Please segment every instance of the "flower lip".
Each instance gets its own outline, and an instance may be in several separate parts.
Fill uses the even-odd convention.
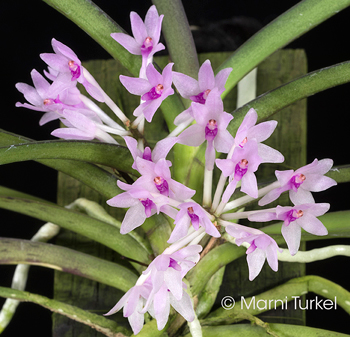
[[[304,174],[300,173],[301,174],[294,175],[291,179],[290,181],[293,189],[294,190],[296,191],[302,183],[306,180],[306,176]]]
[[[301,210],[292,209],[286,214],[286,218],[284,223],[286,227],[287,226],[292,222],[303,216],[303,211]]]
[[[206,100],[208,96],[211,91],[211,89],[208,89],[204,91],[199,93],[200,94],[190,96],[190,99],[195,102],[202,104],[205,104]]]
[[[216,136],[218,132],[218,128],[217,123],[215,119],[210,119],[207,124],[205,128],[205,139],[209,141],[213,141]]]
[[[70,70],[72,77],[72,81],[77,79],[79,78],[81,74],[81,70],[79,65],[75,62],[72,60],[71,59],[68,63],[68,66]]]
[[[237,163],[235,168],[234,175],[234,179],[238,181],[242,179],[242,178],[246,173],[248,169],[248,160],[246,159],[242,159],[241,161]]]
[[[147,36],[143,43],[141,47],[141,52],[147,54],[151,52],[153,48],[153,41],[151,37],[149,36]]]
[[[154,178],[154,182],[156,187],[161,194],[167,196],[169,196],[169,187],[167,181],[163,178],[159,176],[158,176]]]

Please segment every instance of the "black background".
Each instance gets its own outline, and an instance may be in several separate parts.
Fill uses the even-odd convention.
[[[54,128],[53,122],[40,128],[38,122],[40,113],[13,106],[18,101],[24,102],[23,96],[14,88],[15,83],[20,82],[31,84],[30,71],[35,67],[40,73],[46,67],[39,57],[41,52],[51,52],[51,42],[52,36],[71,47],[82,60],[101,58],[108,59],[109,55],[94,41],[66,18],[41,1],[16,0],[0,2],[1,60],[1,103],[0,128],[38,140],[51,139],[50,133]],[[252,28],[265,25],[298,2],[294,0],[209,0],[205,1],[185,0],[183,2],[191,25],[206,27],[211,26],[218,39],[224,31],[236,37],[221,45],[229,49],[233,48],[248,37]],[[308,163],[314,159],[332,158],[336,166],[350,163],[349,148],[350,143],[347,134],[349,130],[349,87],[348,83],[308,98]],[[287,47],[294,48],[304,48],[307,54],[310,71],[348,60],[350,56],[348,23],[350,16],[350,9],[346,9],[306,34]],[[54,202],[56,197],[56,171],[31,162],[0,166],[0,184],[15,189],[47,199]],[[2,336],[17,336],[26,331],[35,332],[36,336],[50,336],[50,312],[33,304],[23,303],[19,308],[11,324]],[[41,225],[39,221],[1,210],[0,236],[30,239]],[[344,257],[339,257],[307,265],[307,273],[320,275],[338,283],[349,290],[349,259]],[[95,2],[117,22],[130,32],[129,12],[134,9],[143,19],[151,1],[113,1],[101,0]],[[307,312],[307,325],[341,332],[350,333],[349,316],[339,307],[337,311],[311,311]],[[32,292],[52,297],[52,280],[53,272],[43,268],[31,267],[27,289]],[[330,190],[316,195],[316,202],[330,202],[332,211],[349,209],[349,184],[343,184]],[[0,266],[0,286],[10,286],[14,266]],[[202,34],[200,51],[215,49],[217,45],[205,39]],[[308,248],[313,248],[327,242],[309,243]],[[350,242],[347,240],[327,241],[329,244]],[[244,22],[244,28],[238,28],[237,22]],[[221,25],[217,23],[223,20],[232,20]],[[204,30],[204,37],[210,34]]]

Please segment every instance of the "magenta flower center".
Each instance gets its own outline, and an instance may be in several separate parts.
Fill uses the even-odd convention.
[[[205,128],[205,139],[209,141],[213,141],[216,136],[218,132],[218,129],[216,120],[212,119],[210,119],[207,124]]]
[[[297,210],[293,209],[288,212],[287,212],[285,221],[284,222],[285,225],[287,226],[292,222],[296,220],[302,216],[303,216],[303,211],[301,210]]]
[[[141,98],[142,100],[147,101],[156,99],[160,97],[161,96],[164,89],[164,87],[162,84],[158,84],[157,86],[151,88],[151,90],[143,95]]]
[[[142,158],[144,159],[152,162],[152,156],[151,149],[148,147],[146,147],[143,153]]]
[[[292,189],[295,191],[297,191],[297,190],[301,184],[305,181],[306,177],[304,174],[297,174],[292,177],[290,181]]]
[[[139,199],[142,204],[145,208],[145,213],[147,217],[149,217],[153,214],[151,214],[152,208],[156,208],[156,206],[154,202],[148,198],[144,199],[145,198],[141,198]]]
[[[146,55],[150,53],[152,51],[153,47],[153,43],[152,38],[148,36],[144,41],[141,47],[141,50],[142,54]]]
[[[71,72],[72,77],[71,81],[78,79],[80,77],[81,73],[80,66],[76,64],[73,60],[70,60],[68,63],[69,68]]]
[[[199,227],[199,218],[194,212],[193,207],[188,207],[187,210],[187,212],[191,220],[191,222],[193,226],[197,231]]]
[[[159,176],[158,176],[154,178],[154,182],[156,187],[160,193],[161,194],[167,196],[169,196],[169,187],[167,181],[163,178]]]
[[[174,259],[170,258],[169,261],[170,259],[169,263],[169,267],[170,267],[178,271],[181,271],[182,270],[180,266]]]
[[[207,98],[211,90],[209,89],[206,90],[202,92],[197,95],[190,96],[190,99],[195,102],[202,104],[205,104]]]
[[[59,100],[59,96],[58,95],[56,99],[48,98],[43,100],[43,104],[46,106],[49,105],[63,103]]]
[[[234,179],[238,181],[241,180],[243,176],[244,176],[248,169],[248,160],[244,159],[243,159],[238,163],[236,165],[234,175]]]

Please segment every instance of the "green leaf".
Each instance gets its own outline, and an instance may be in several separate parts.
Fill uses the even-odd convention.
[[[162,31],[164,35],[171,60],[174,64],[175,70],[197,79],[199,67],[198,58],[193,38],[183,6],[181,0],[174,0],[170,1],[164,0],[152,0],[153,4],[155,4],[159,14],[164,14],[164,17],[162,25]]]
[[[44,203],[29,199],[6,196],[1,195],[0,198],[0,207],[6,209],[21,213],[40,219],[46,222],[51,222],[57,225],[82,235],[98,242],[114,250],[124,256],[146,264],[150,264],[150,259],[146,250],[134,239],[128,235],[122,235],[116,227],[101,221],[87,216],[81,213],[69,210],[51,203]],[[139,264],[133,263],[134,267],[139,271],[143,269]]]
[[[243,247],[238,247],[230,243],[225,243],[217,247],[212,250],[202,258],[192,270],[188,273],[187,278],[191,285],[191,291],[194,296],[200,293],[204,288],[208,282],[211,277],[222,267],[242,256],[246,253],[246,249]]]
[[[203,337],[233,337],[231,336],[240,337],[265,337],[269,336],[265,329],[259,326],[254,325],[250,324],[237,324],[235,325],[229,325],[212,327],[206,326],[202,328]],[[274,332],[277,336],[282,337],[296,336],[303,337],[345,337],[349,335],[331,331],[315,328],[310,327],[287,324],[273,323],[269,323],[268,326],[272,332]],[[183,337],[191,337],[191,334],[187,334]]]
[[[56,159],[52,160],[48,159],[37,160],[37,162],[62,172],[80,181],[95,190],[108,199],[113,197],[121,192],[116,183],[117,179],[114,175],[95,165],[90,163],[73,160],[62,160]],[[16,134],[10,133],[0,129],[0,146],[8,146],[16,144],[21,144],[33,141],[32,140]]]
[[[0,165],[5,164],[29,160],[48,159],[66,159],[84,161],[111,167],[120,171],[130,173],[132,174],[136,172],[131,167],[133,160],[129,150],[125,147],[117,145],[97,142],[81,141],[69,141],[56,140],[52,141],[43,141],[12,145],[8,147],[0,147]]]
[[[238,49],[234,52],[232,56],[217,69],[216,73],[225,68],[230,67],[234,69],[230,75],[225,85],[226,89],[223,94],[223,98],[238,82],[241,79],[261,62],[273,53],[307,32],[329,18],[350,5],[350,0],[340,0],[336,1],[322,0],[304,0],[299,3],[281,15],[253,36]]]
[[[234,116],[234,120],[229,124],[228,129],[231,134],[235,135],[238,128],[250,108],[254,108],[257,111],[259,120],[266,119],[278,111],[295,102],[319,92],[350,81],[350,61],[324,68],[314,71],[264,94],[232,112]]]
[[[109,337],[123,337],[130,335],[130,331],[123,327],[118,326],[118,324],[112,320],[68,304],[54,300],[48,298],[40,295],[34,294],[28,292],[4,287],[0,287],[0,297],[10,298],[25,302],[32,302],[40,305],[52,311],[68,317],[75,321],[85,324]]]
[[[118,264],[67,248],[45,243],[14,239],[4,238],[0,238],[0,264],[24,264],[37,265],[54,269],[80,276],[117,288],[125,292],[135,285],[138,277],[128,269]]]
[[[64,15],[89,35],[107,51],[112,57],[121,62],[122,65],[131,72],[134,76],[138,76],[141,65],[141,56],[132,55],[123,47],[113,39],[109,34],[119,32],[125,33],[126,32],[101,9],[89,0],[42,0]]]
[[[332,170],[325,174],[327,176],[333,179],[338,183],[350,182],[350,165],[345,165],[341,166],[338,166],[333,168]]]

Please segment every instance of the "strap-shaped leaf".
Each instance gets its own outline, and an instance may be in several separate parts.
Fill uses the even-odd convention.
[[[270,23],[252,37],[246,42],[226,61],[216,70],[216,72],[231,66],[234,70],[230,75],[226,84],[226,89],[222,96],[224,96],[248,73],[271,54],[294,40],[345,8],[350,5],[350,0],[339,0],[335,1],[323,0],[303,0]]]
[[[0,207],[6,209],[28,215],[42,220],[48,222],[52,222],[62,227],[85,236],[102,244],[114,250],[122,255],[143,263],[150,264],[150,259],[146,249],[141,246],[137,241],[130,236],[120,234],[119,229],[111,225],[87,216],[81,213],[63,208],[54,204],[39,202],[34,200],[1,195],[0,198]],[[133,264],[138,271],[142,269],[140,265]]]
[[[118,145],[85,141],[67,141],[56,140],[52,141],[43,141],[12,145],[8,147],[0,147],[0,164],[5,164],[22,161],[44,159],[63,159],[78,160],[108,166],[127,173],[136,173],[131,167],[133,160],[128,148]]]
[[[278,111],[297,101],[332,87],[346,83],[350,81],[350,61],[317,70],[281,86],[260,96],[254,100],[248,103],[232,112],[234,119],[229,125],[228,129],[232,135],[235,135],[238,128],[250,108],[253,108],[257,111],[259,120],[266,119]]]
[[[46,297],[28,292],[4,287],[0,287],[0,297],[10,298],[25,302],[32,302],[40,305],[52,311],[68,317],[78,322],[85,324],[107,336],[112,337],[117,337],[130,336],[130,331],[125,328],[120,326],[114,321],[104,317],[65,303],[50,299]]]
[[[6,238],[0,238],[0,244],[1,248],[0,257],[0,264],[24,264],[37,265],[54,269],[80,276],[102,283],[112,286],[125,292],[135,285],[137,280],[137,276],[127,268],[112,262],[89,255],[67,248],[50,244],[25,240],[12,239]]]
[[[115,22],[100,8],[91,1],[89,0],[77,0],[73,1],[69,0],[43,0],[49,5],[64,15],[76,24],[89,35],[117,60],[119,60],[124,67],[130,71],[133,75],[138,76],[141,65],[141,57],[131,54],[123,47],[114,40],[110,35],[111,33],[122,32],[126,32]]]
[[[42,164],[64,173],[80,181],[98,192],[106,198],[109,199],[120,193],[121,190],[118,188],[116,182],[117,178],[112,174],[101,168],[100,167],[90,163],[75,160],[45,159],[36,161]],[[31,139],[5,131],[0,129],[0,146],[8,146],[16,144],[21,144],[34,141]]]
[[[350,182],[350,165],[342,165],[344,166],[339,166],[335,167],[330,171],[325,175],[333,179],[338,183]]]

